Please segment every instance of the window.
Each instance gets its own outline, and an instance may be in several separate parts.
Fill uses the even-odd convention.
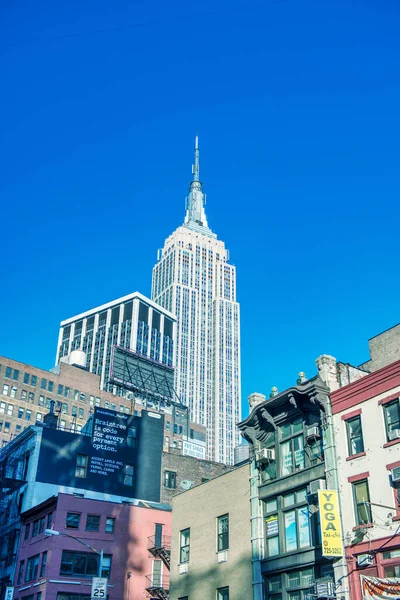
[[[86,400],[86,394],[83,392],[81,392],[80,395],[80,401],[85,402]]]
[[[71,413],[72,416],[75,417],[77,416],[77,408],[76,406],[72,406]]]
[[[29,384],[29,380],[30,378],[29,373],[24,373],[24,378],[23,380],[24,384]]]
[[[24,565],[25,561],[23,560],[21,561],[20,561],[18,574],[17,583],[17,584],[21,584],[22,582],[23,575],[24,569]]]
[[[70,392],[70,388],[66,386],[64,388],[64,397],[69,398]]]
[[[127,443],[128,447],[132,448],[136,447],[136,440],[137,432],[136,427],[130,427],[128,428],[127,439]]]
[[[181,531],[180,534],[180,564],[184,563],[189,562],[190,554],[190,528]]]
[[[153,560],[152,571],[152,585],[157,587],[162,585],[162,561],[160,560]]]
[[[45,517],[42,517],[39,521],[39,525],[38,534],[43,533],[45,526]]]
[[[21,418],[21,420],[24,416],[24,412],[25,412],[23,408],[19,408],[18,411],[18,418]]]
[[[288,475],[305,468],[304,441],[303,436],[300,435],[280,444],[281,456],[281,475],[284,476]]]
[[[47,386],[47,380],[43,378],[41,380],[41,389],[46,390]]]
[[[10,404],[8,404],[7,409],[7,415],[9,416],[13,416],[14,405]]]
[[[8,395],[9,385],[7,384],[3,384],[3,387],[2,394],[7,396]]]
[[[63,389],[64,391],[63,385],[59,384],[58,387],[58,392],[57,390],[58,395],[63,395]]]
[[[42,600],[42,592],[38,592],[36,596],[36,600]]]
[[[229,600],[229,587],[225,587],[223,588],[219,588],[217,591],[217,600]]]
[[[228,514],[218,517],[217,522],[217,548],[218,552],[226,550],[229,548],[229,515]]]
[[[31,384],[32,386],[36,386],[37,382],[37,376],[33,375],[31,377]]]
[[[84,410],[83,408],[79,408],[78,411],[78,418],[83,419],[84,417]]]
[[[12,386],[11,389],[10,394],[10,398],[16,398],[17,391],[17,387],[16,386]]]
[[[36,579],[38,574],[38,568],[39,564],[40,554],[38,554],[28,559],[27,563],[27,567],[25,577],[25,582],[28,582]]]
[[[279,555],[279,521],[277,511],[277,499],[267,500],[265,507],[266,513],[271,513],[266,515],[265,519],[266,527],[266,545],[267,553],[270,557]]]
[[[100,521],[100,516],[96,515],[89,515],[88,513],[86,523],[86,530],[91,531],[99,531]]]
[[[50,529],[52,525],[53,513],[49,513],[47,517],[47,529]]]
[[[85,478],[87,474],[88,456],[79,454],[78,453],[77,458],[75,472],[75,477],[84,478]]]
[[[368,483],[367,479],[353,483],[353,492],[355,515],[356,521],[356,525],[360,525],[368,523],[372,523],[371,507],[369,503],[370,501]]]
[[[6,372],[5,376],[8,378],[11,378],[12,371],[11,367],[7,366],[6,368]]]
[[[80,523],[81,514],[79,513],[67,513],[66,522],[66,527],[69,528],[75,529],[79,529]]]
[[[61,410],[62,414],[68,414],[68,404],[66,403],[62,403],[62,407]]]
[[[36,421],[42,422],[43,420],[43,414],[39,412],[37,412],[36,415]]]
[[[400,437],[400,412],[399,397],[395,400],[383,406],[384,411],[385,423],[386,429],[387,441],[391,441]]]
[[[42,555],[42,560],[40,572],[40,576],[41,578],[45,576],[46,567],[47,561],[47,551],[44,551]]]
[[[39,521],[40,520],[35,520],[37,521],[33,522],[32,537],[36,537],[38,533]]]
[[[176,472],[169,471],[165,471],[164,474],[164,487],[171,489],[175,489],[176,487]]]
[[[131,465],[124,465],[124,485],[131,486],[133,486],[134,474],[134,467]]]
[[[31,419],[32,411],[27,409],[26,412],[26,417],[25,417],[27,421],[30,421]]]
[[[4,402],[0,402],[0,414],[5,414],[6,403]]]
[[[17,381],[18,381],[19,377],[19,370],[15,369],[13,371],[13,379]]]
[[[28,395],[26,390],[22,390],[21,393],[21,400],[26,401]]]
[[[114,532],[115,524],[115,518],[109,517],[105,519],[107,520],[106,521],[105,532],[109,533],[113,533]]]
[[[97,576],[98,572],[98,566],[99,556],[93,553],[79,552],[71,552],[63,549],[60,570],[60,575],[66,575],[89,576],[87,577]],[[109,578],[111,570],[111,556],[106,554],[103,558],[102,572],[101,576]]]
[[[39,396],[38,405],[40,406],[44,406],[45,402],[45,399],[43,395],[41,395]]]
[[[79,400],[79,390],[74,390],[74,400]]]
[[[10,431],[11,423],[9,422],[5,422],[4,425],[4,433],[9,433]],[[3,444],[4,446],[4,442],[3,440]]]
[[[49,392],[53,392],[54,386],[54,382],[52,381],[48,381],[48,386],[47,388]]]
[[[89,400],[90,406],[94,407],[93,406],[95,405],[95,397],[92,395],[90,395]]]
[[[29,538],[30,530],[30,523],[26,524],[25,527],[24,540],[27,540]]]
[[[28,396],[28,400],[30,403],[34,403],[35,396],[33,392],[29,392]]]
[[[363,436],[362,433],[361,416],[359,415],[354,418],[347,420],[346,423],[347,434],[348,450],[349,456],[351,456],[364,452]]]

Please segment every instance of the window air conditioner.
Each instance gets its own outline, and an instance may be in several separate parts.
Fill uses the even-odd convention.
[[[188,562],[179,564],[179,574],[184,574],[188,573]]]
[[[306,439],[318,439],[322,436],[320,436],[320,432],[318,426],[311,426],[313,427],[309,427],[306,432]]]
[[[227,562],[228,556],[228,555],[227,551],[221,551],[217,553],[217,562],[220,563]]]
[[[400,467],[397,467],[393,469],[392,468],[391,473],[392,481],[395,482],[399,482],[400,480]]]
[[[394,429],[390,431],[389,432],[388,436],[390,440],[394,440],[395,439],[400,438],[400,429]]]
[[[256,453],[256,458],[258,462],[263,463],[268,463],[275,460],[275,451],[273,448],[267,449],[268,448],[264,448],[262,449]]]
[[[357,556],[357,566],[363,567],[370,566],[373,564],[374,560],[372,555],[370,554],[362,554]]]
[[[310,483],[308,487],[308,494],[310,495],[317,494],[318,490],[325,490],[326,488],[326,484],[325,480],[319,479],[311,482]]]

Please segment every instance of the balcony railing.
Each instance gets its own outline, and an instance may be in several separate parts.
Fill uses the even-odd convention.
[[[161,559],[169,571],[170,569],[170,562],[171,540],[171,536],[150,536],[148,539],[148,550],[153,557],[157,559]]]
[[[146,591],[149,598],[156,598],[160,600],[167,600],[169,597],[169,590],[170,584],[169,573],[163,573],[159,574],[155,574],[146,576]]]

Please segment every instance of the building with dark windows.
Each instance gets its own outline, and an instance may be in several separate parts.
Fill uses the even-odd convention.
[[[98,500],[60,493],[22,513],[22,533],[14,581],[15,599],[42,600],[90,600],[92,577],[99,575],[99,551],[103,551],[101,576],[108,578],[107,595],[108,600],[140,600],[151,595],[149,591],[169,593],[169,571],[165,563],[169,558],[169,544],[164,545],[164,561],[155,553],[154,546],[160,547],[171,535],[171,507],[159,504],[139,501],[135,504]],[[58,534],[52,535],[45,533],[50,529]]]
[[[337,449],[337,461],[341,476],[340,494],[341,498],[344,538],[348,565],[351,599],[362,600],[362,577],[366,595],[377,583],[384,595],[388,590],[388,578],[397,578],[397,587],[393,592],[399,596],[400,559],[400,359],[332,392],[331,397]],[[375,358],[375,364],[383,364]]]
[[[171,369],[174,364],[174,347],[176,327],[176,319],[170,312],[137,292],[128,295],[65,320],[61,322],[57,349],[56,364],[71,360],[71,354],[77,351],[84,354],[84,365],[87,370],[100,376],[100,389],[120,393],[115,383],[111,381],[112,369],[112,353],[115,346],[132,351],[139,357],[149,360],[143,363],[149,366],[153,363]]]
[[[338,489],[338,482],[329,391],[323,382],[317,377],[310,381],[301,378],[298,385],[278,394],[276,389],[268,400],[261,394],[253,394],[249,399],[252,410],[248,418],[239,424],[240,431],[249,444],[252,461],[250,495],[252,528],[253,600],[305,600],[312,597],[318,597],[316,586],[327,581],[332,589],[335,565],[337,579],[346,574],[344,557],[333,560],[323,557],[319,525],[319,516],[317,493],[319,489]]]
[[[248,462],[216,478],[175,496],[172,501],[173,514],[171,557],[171,575],[170,600],[181,600],[185,598],[192,600],[252,600],[251,531],[249,493],[249,464]]]

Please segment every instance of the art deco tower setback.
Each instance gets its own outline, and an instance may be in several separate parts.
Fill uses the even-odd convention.
[[[225,246],[209,228],[205,213],[205,197],[199,177],[199,156],[198,137],[196,136],[193,176],[187,200],[187,209],[184,223],[167,238],[153,269],[152,300],[177,316],[177,333],[175,349],[175,388],[182,402],[189,406],[191,420],[207,427],[208,459],[233,464],[233,450],[240,440],[235,426],[241,419],[240,342],[240,308],[236,298],[236,268],[228,263],[229,254]]]

